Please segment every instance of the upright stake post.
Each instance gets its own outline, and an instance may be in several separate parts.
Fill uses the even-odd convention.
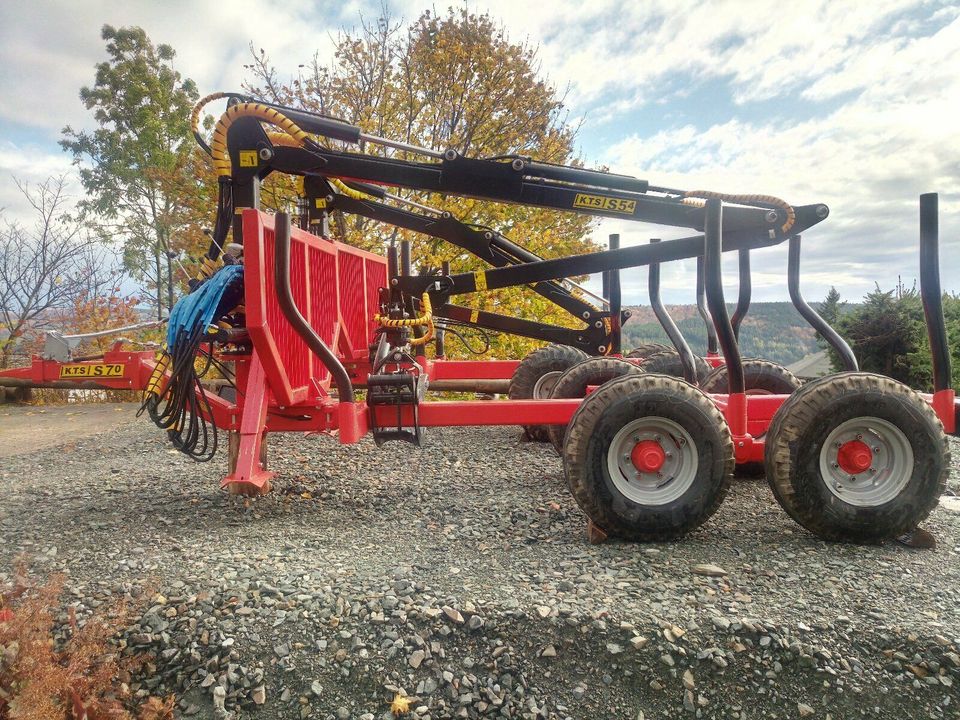
[[[691,349],[677,326],[663,304],[660,293],[660,263],[650,263],[648,273],[648,287],[651,306],[658,320],[677,351],[680,358],[685,380],[694,385],[698,384],[695,361]],[[660,239],[650,239],[651,244],[659,243]]]
[[[704,269],[706,298],[716,331],[727,372],[729,390],[726,418],[735,441],[747,436],[747,412],[743,366],[738,345],[725,304],[722,279],[722,200],[711,199],[706,204]]]
[[[840,357],[846,371],[855,371],[859,369],[858,362],[851,348],[846,342],[802,297],[799,286],[799,266],[801,246],[801,238],[798,234],[789,238],[788,253],[788,288],[791,299],[797,310],[815,330],[819,332]]]
[[[735,336],[738,342],[740,326],[748,311],[751,300],[752,286],[751,282],[750,249],[741,249],[738,254],[739,264],[739,276],[738,303],[734,313],[731,319],[731,324]]]
[[[716,357],[719,353],[716,331],[713,322],[713,320],[706,306],[706,299],[704,286],[705,282],[704,277],[704,259],[702,255],[698,255],[697,260],[697,280],[696,301],[698,313],[701,317],[705,325],[707,341],[707,357]]]
[[[955,393],[952,387],[951,361],[943,313],[939,267],[938,236],[938,196],[935,192],[920,195],[920,289],[932,358],[933,380],[933,406],[948,433],[956,433]]]
[[[613,269],[608,272],[608,295],[611,324],[611,346],[608,354],[620,354],[622,350],[622,338],[621,315],[622,304],[620,274],[620,269]],[[609,234],[609,250],[617,250],[620,246],[620,234]]]

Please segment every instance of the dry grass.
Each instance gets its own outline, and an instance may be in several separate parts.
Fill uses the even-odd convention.
[[[0,593],[0,720],[172,720],[174,698],[149,698],[136,707],[127,685],[130,675],[145,658],[120,658],[120,647],[113,640],[130,619],[134,608],[122,601],[102,608],[83,622],[78,621],[73,607],[68,607],[65,622],[60,609],[64,578],[55,574],[41,584],[32,582],[22,564],[16,570],[13,583]]]

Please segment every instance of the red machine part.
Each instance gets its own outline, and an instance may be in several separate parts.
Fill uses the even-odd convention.
[[[155,364],[155,351],[122,351],[122,344],[118,342],[100,358],[71,362],[62,362],[46,360],[39,356],[34,356],[30,365],[0,371],[0,377],[20,380],[34,387],[50,387],[54,386],[103,389],[140,390],[146,387]]]
[[[378,290],[386,285],[387,264],[384,258],[329,239],[321,238],[294,227],[291,238],[291,286],[300,312],[318,335],[346,363],[365,363],[375,327],[373,317],[378,309]],[[306,402],[329,390],[330,374],[286,320],[277,301],[273,262],[275,227],[274,216],[247,208],[243,214],[245,303],[247,329],[261,361],[270,391],[280,406],[291,406]]]
[[[666,453],[658,441],[646,439],[641,441],[636,444],[631,453],[631,460],[633,464],[640,472],[647,473],[654,473],[659,471],[662,467],[666,458]]]
[[[866,471],[871,467],[873,460],[873,454],[870,447],[860,440],[852,440],[842,444],[837,453],[837,463],[842,470],[850,475],[856,475]]]
[[[371,410],[364,402],[344,403],[329,395],[330,375],[286,321],[277,303],[273,274],[273,216],[249,209],[244,212],[246,308],[248,329],[255,350],[248,356],[234,356],[237,391],[236,402],[208,393],[213,423],[221,429],[239,433],[235,467],[221,484],[249,492],[266,491],[272,474],[261,465],[261,445],[267,432],[301,431],[335,433],[342,443],[357,443],[370,428]],[[386,284],[386,261],[374,255],[294,228],[291,261],[294,294],[300,311],[362,386],[369,372],[368,345],[373,340],[379,288]],[[31,366],[0,371],[0,375],[39,384],[68,381],[78,387],[90,386],[137,390],[146,388],[155,364],[153,352],[124,352],[118,344],[101,359],[66,364],[35,358]],[[582,399],[420,403],[417,420],[422,427],[545,424],[568,424]],[[711,398],[724,414],[733,436],[737,464],[763,461],[764,435],[773,417],[788,395],[712,394]],[[431,380],[510,379],[519,363],[513,360],[453,361],[438,359],[424,361],[423,375]],[[838,464],[853,476],[869,468],[869,448],[854,440],[838,449]],[[663,448],[647,439],[636,445],[630,458],[641,472],[655,472],[663,462]],[[956,433],[957,399],[951,389],[927,397],[949,433]],[[380,406],[371,411],[380,427],[396,422],[397,408]],[[400,407],[401,422],[410,427],[414,421],[412,407]]]

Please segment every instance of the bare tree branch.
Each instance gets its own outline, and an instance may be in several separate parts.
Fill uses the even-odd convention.
[[[7,218],[4,211],[0,209],[0,367],[6,367],[15,348],[24,336],[41,331],[53,321],[54,311],[65,309],[80,298],[95,295],[116,279],[105,267],[96,239],[87,233],[84,226],[71,218],[67,212],[72,207],[65,192],[66,176],[53,176],[34,186],[17,181],[17,185],[34,212],[34,224],[29,229]]]

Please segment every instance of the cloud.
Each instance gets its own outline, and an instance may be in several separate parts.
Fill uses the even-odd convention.
[[[830,219],[810,231],[804,243],[803,283],[808,296],[819,297],[833,284],[847,297],[855,298],[872,288],[875,281],[888,288],[902,275],[908,282],[917,276],[917,195],[934,189],[941,193],[942,268],[960,265],[957,215],[960,210],[960,135],[956,131],[954,106],[960,94],[960,21],[954,16],[948,24],[926,36],[883,40],[826,64],[826,70],[787,98],[798,103],[817,93],[829,96],[860,90],[831,112],[802,121],[747,116],[700,128],[688,123],[645,136],[632,135],[610,148],[603,160],[615,169],[649,178],[659,184],[688,188],[693,184],[723,191],[772,193],[797,203],[824,202],[832,208]],[[754,281],[757,297],[783,296],[783,275],[768,274],[768,283]],[[776,256],[767,251],[762,261],[754,264],[761,279]],[[960,289],[956,275],[946,270],[943,283],[953,290]],[[626,232],[627,242],[638,240],[636,229]]]
[[[113,3],[109,0],[87,0],[82,3],[64,3],[53,0],[33,0],[29,3],[0,3],[0,81],[12,102],[0,103],[0,119],[44,129],[52,140],[66,123],[80,128],[90,124],[90,116],[79,100],[79,89],[94,82],[94,66],[107,58],[100,31],[103,24],[118,26],[137,25],[145,29],[153,42],[171,44],[178,53],[174,64],[184,76],[196,80],[202,92],[239,88],[249,55],[248,44],[266,49],[283,74],[295,74],[297,65],[310,59],[317,50],[323,59],[333,52],[328,32],[335,32],[342,20],[356,18],[355,5],[335,6],[337,10],[318,17],[310,4],[282,2],[278,0],[233,0],[227,3],[174,1]]]
[[[83,191],[72,172],[70,160],[65,154],[35,145],[21,145],[8,141],[0,141],[0,209],[6,221],[16,221],[28,226],[32,224],[35,218],[33,212],[18,185],[33,186],[53,176],[67,176],[66,194],[77,200]]]
[[[916,273],[916,194],[940,190],[944,283],[960,291],[960,279],[948,269],[959,266],[960,144],[955,108],[960,89],[960,9],[955,4],[915,0],[772,2],[660,0],[645,2],[558,0],[549,7],[512,0],[470,0],[469,9],[501,19],[513,40],[537,45],[543,70],[560,89],[568,88],[567,104],[574,116],[586,115],[581,141],[586,161],[644,177],[659,185],[776,194],[796,203],[826,202],[832,215],[804,239],[804,287],[809,297],[818,298],[834,283],[847,298]],[[8,100],[0,106],[0,128],[7,128],[0,152],[0,204],[13,208],[17,200],[9,175],[57,173],[69,165],[54,144],[63,125],[89,126],[90,116],[77,99],[80,86],[93,82],[94,64],[106,58],[99,32],[103,24],[144,26],[153,41],[170,43],[177,51],[176,67],[206,91],[240,87],[250,42],[266,50],[283,76],[292,74],[317,51],[322,59],[331,57],[333,34],[379,12],[379,2],[282,3],[277,0],[235,0],[229,3],[86,0],[75,4],[38,0],[28,4],[0,3],[0,79]],[[776,248],[756,253],[754,285],[756,298],[784,298],[785,251]],[[620,232],[624,245],[689,234],[641,224],[604,220],[595,235]],[[662,276],[667,301],[690,301],[693,264],[666,265]],[[633,269],[624,274],[627,301],[645,300],[645,272]],[[413,20],[429,5],[420,0],[390,2],[393,16]],[[736,276],[733,258],[726,262],[730,296],[735,294]]]

